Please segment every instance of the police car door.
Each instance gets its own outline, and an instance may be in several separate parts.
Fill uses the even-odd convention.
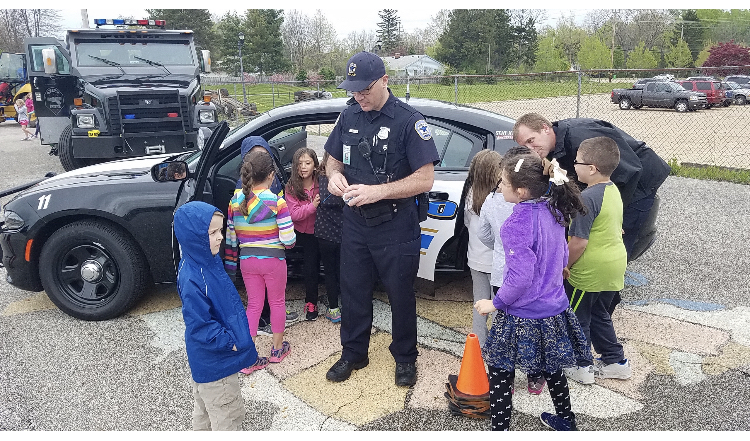
[[[466,257],[466,235],[462,233],[464,229],[462,213],[460,212],[463,189],[472,157],[486,145],[481,136],[446,123],[427,118],[441,161],[435,168],[435,180],[429,195],[428,219],[420,224],[422,237],[422,244],[418,277],[434,282],[435,269],[463,269]],[[461,220],[461,225],[456,224],[457,220]]]
[[[73,100],[77,95],[77,77],[71,74],[71,62],[69,53],[56,38],[48,37],[25,38],[28,77],[31,84],[36,116],[39,120],[42,144],[57,144],[61,133],[70,123],[70,109],[74,104]]]

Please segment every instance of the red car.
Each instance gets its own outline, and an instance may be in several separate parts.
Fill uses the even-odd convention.
[[[709,107],[724,105],[725,99],[725,92],[719,81],[695,80],[683,80],[677,82],[680,84],[687,90],[696,92],[705,93],[707,97],[708,103],[706,108],[711,108]]]

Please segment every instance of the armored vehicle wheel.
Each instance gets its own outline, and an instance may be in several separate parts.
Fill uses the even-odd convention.
[[[69,171],[86,166],[91,164],[91,161],[85,159],[75,158],[73,157],[72,136],[72,126],[68,126],[62,131],[57,148],[60,161],[65,171]]]

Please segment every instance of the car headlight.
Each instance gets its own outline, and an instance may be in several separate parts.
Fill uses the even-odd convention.
[[[689,100],[693,101],[697,101],[698,100],[698,96],[691,96],[690,95]]]
[[[214,111],[212,110],[200,110],[199,113],[199,121],[202,123],[211,123],[215,122],[215,118]]]
[[[95,128],[95,119],[93,114],[78,114],[77,117],[77,127],[80,128],[87,128],[85,129]]]
[[[23,227],[25,223],[23,219],[19,215],[14,212],[6,210],[4,214],[4,219],[3,230],[17,230]]]

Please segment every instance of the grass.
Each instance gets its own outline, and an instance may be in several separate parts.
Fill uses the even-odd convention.
[[[747,185],[750,185],[750,170],[695,164],[684,163],[680,164],[676,158],[672,158],[669,162],[671,170],[670,174],[676,176],[705,180],[711,180],[728,182]]]
[[[518,81],[505,80],[492,84],[478,83],[472,84],[460,83],[458,87],[458,104],[467,104],[479,102],[496,101],[567,96],[575,96],[578,90],[576,81],[551,82],[547,81]],[[294,102],[294,91],[315,90],[314,86],[304,87],[282,84],[245,84],[245,93],[248,101],[256,104],[257,111],[262,113],[272,108]],[[455,85],[423,84],[417,81],[410,84],[410,96],[416,98],[426,98],[450,102],[456,102]],[[614,83],[584,82],[581,88],[582,94],[610,93],[612,89],[628,87],[627,83]],[[205,86],[206,90],[228,89],[230,95],[242,101],[243,92],[241,84],[231,84]],[[347,96],[343,90],[335,89],[335,85],[330,83],[320,87],[332,93],[335,98]],[[406,93],[406,85],[390,85],[395,96],[403,97]]]

